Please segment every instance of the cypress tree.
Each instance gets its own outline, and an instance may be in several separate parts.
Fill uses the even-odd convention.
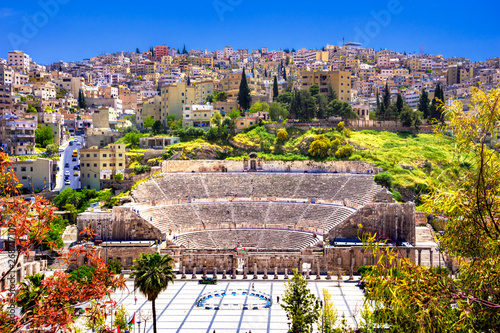
[[[279,92],[277,76],[274,77],[273,92],[273,100],[276,100],[279,94]]]
[[[245,69],[243,68],[241,81],[240,84],[238,96],[238,102],[240,106],[243,110],[246,110],[250,108],[251,100],[250,90],[247,81],[246,76]]]
[[[188,74],[187,81],[187,86],[190,86],[191,84],[190,77]]]
[[[287,80],[286,67],[284,67],[283,70],[283,78],[286,82]]]
[[[404,102],[400,93],[398,93],[397,98],[396,106],[398,115],[397,114],[398,118],[403,109],[404,103]]]
[[[424,119],[428,119],[430,115],[429,104],[429,100],[427,91],[424,89],[423,88],[419,99],[418,110],[423,113],[423,117]]]
[[[386,110],[390,105],[391,104],[390,102],[391,100],[390,91],[387,83],[386,82],[385,93],[384,91],[383,102]]]
[[[265,74],[264,72],[266,79],[268,75],[267,74],[267,69],[265,69]]]
[[[184,54],[188,54],[188,52],[186,48],[185,43],[183,49],[182,53]]]

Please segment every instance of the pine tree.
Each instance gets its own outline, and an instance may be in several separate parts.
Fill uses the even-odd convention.
[[[273,92],[273,100],[274,102],[277,98],[279,94],[279,92],[277,76],[274,77]]]
[[[243,68],[241,81],[240,84],[238,96],[238,102],[240,106],[243,110],[246,110],[250,108],[251,102],[250,88],[249,88],[246,77],[245,69]]]
[[[385,109],[389,108],[390,104],[391,104],[391,100],[390,91],[387,83],[386,82],[385,93],[384,91],[383,101],[385,108]]]
[[[427,91],[424,89],[423,88],[419,99],[418,108],[419,111],[422,112],[423,116],[424,119],[428,119],[430,114],[429,105],[429,100]]]
[[[185,43],[183,49],[182,53],[184,54],[188,54],[188,52],[186,48]]]

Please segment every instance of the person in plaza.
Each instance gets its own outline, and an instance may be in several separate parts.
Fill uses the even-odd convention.
[[[137,304],[137,297],[136,296],[134,297],[135,305]]]

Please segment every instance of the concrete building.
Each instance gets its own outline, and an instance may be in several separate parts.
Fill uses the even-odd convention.
[[[31,59],[30,59],[29,55],[21,51],[9,51],[8,54],[8,65],[19,70],[27,72],[30,68]]]
[[[327,95],[330,84],[337,95],[337,96],[340,101],[349,102],[351,101],[351,73],[344,71],[321,71],[317,72],[302,72],[301,74],[300,89],[309,89],[313,85],[319,85],[320,90],[320,94]]]
[[[211,127],[211,119],[215,114],[220,112],[218,110],[214,111],[213,105],[185,105],[183,113],[183,122],[182,120],[183,127],[193,125],[191,126],[207,129]]]
[[[85,92],[86,88],[85,79],[81,77],[61,77],[59,78],[58,78],[54,81],[59,88],[60,89],[65,89],[68,93],[72,93],[73,97],[77,98],[79,94],[80,89],[81,90]],[[87,105],[89,105],[88,101],[87,100]]]
[[[155,95],[155,97],[145,100],[137,106],[136,122],[138,129],[144,129],[144,122],[146,118],[151,117],[156,121],[162,122],[163,126],[167,126],[167,113],[162,110],[162,105],[161,101],[162,101],[161,97]]]
[[[165,118],[168,114],[172,114],[176,115],[177,119],[181,119],[183,114],[184,106],[189,105],[195,104],[195,88],[192,86],[187,86],[185,82],[181,82],[173,85],[167,86],[161,88],[161,104],[162,112],[165,116]]]
[[[14,79],[14,75],[15,75],[13,70],[5,64],[0,64],[0,85],[9,85],[13,83]]]
[[[7,115],[0,116],[0,144],[3,150],[10,155],[33,155],[35,152],[35,131],[37,128],[37,121],[35,116],[31,118],[28,116],[21,118],[15,115],[9,114]]]
[[[12,111],[13,105],[13,93],[12,88],[10,84],[3,84],[5,85],[0,85],[0,113],[5,113],[5,111]]]
[[[108,148],[104,148],[100,149],[95,146],[87,149],[80,149],[81,182],[82,188],[87,188],[99,190],[101,189],[100,182],[101,179],[111,179],[114,175],[119,173],[124,174],[126,163],[125,144],[109,144]]]
[[[35,160],[31,159],[23,161],[15,158],[12,162],[12,167],[18,178],[21,185],[23,185],[21,189],[24,192],[32,193],[34,191],[51,191],[55,185],[54,161],[50,159],[40,158]]]
[[[114,108],[110,107],[106,108],[100,108],[95,110],[92,115],[92,123],[94,128],[110,128],[114,129],[116,127],[117,123],[117,114]]]
[[[180,143],[180,138],[178,137],[144,137],[140,138],[140,148],[145,149],[163,149],[168,146],[173,144]]]
[[[114,143],[119,139],[124,136],[124,132],[111,130],[110,128],[87,128],[85,134],[86,134],[85,139],[85,147],[91,147],[96,146],[99,148],[103,148],[108,145]]]

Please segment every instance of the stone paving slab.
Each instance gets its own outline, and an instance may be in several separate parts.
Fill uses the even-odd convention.
[[[197,281],[187,280],[176,280],[167,290],[160,295],[156,302],[158,332],[195,333],[199,332],[210,333],[240,332],[245,333],[250,331],[254,333],[265,332],[271,333],[286,332],[288,328],[288,322],[285,311],[276,302],[278,296],[283,297],[285,286],[285,280],[219,280],[218,285],[199,285]],[[200,295],[212,291],[230,290],[232,289],[251,290],[251,284],[255,284],[255,290],[269,295],[272,300],[272,304],[270,308],[258,310],[241,310],[241,308],[216,310],[197,307],[196,301]],[[344,277],[345,282],[341,282],[339,289],[337,281],[315,280],[309,281],[309,288],[313,294],[322,296],[322,289],[326,288],[330,293],[335,306],[340,316],[344,314],[350,327],[356,327],[360,319],[360,310],[362,309],[364,296],[362,291],[351,281],[347,281],[348,277]],[[138,333],[140,320],[141,333],[144,333],[144,325],[146,325],[146,332],[152,333],[151,305],[142,294],[133,292],[133,281],[127,281],[128,291],[113,293],[112,298],[125,306],[130,316],[136,313],[136,324],[133,332]],[[221,299],[221,303],[231,303],[231,297],[226,296]],[[133,299],[137,296],[137,304]],[[246,302],[251,305],[251,299]]]

